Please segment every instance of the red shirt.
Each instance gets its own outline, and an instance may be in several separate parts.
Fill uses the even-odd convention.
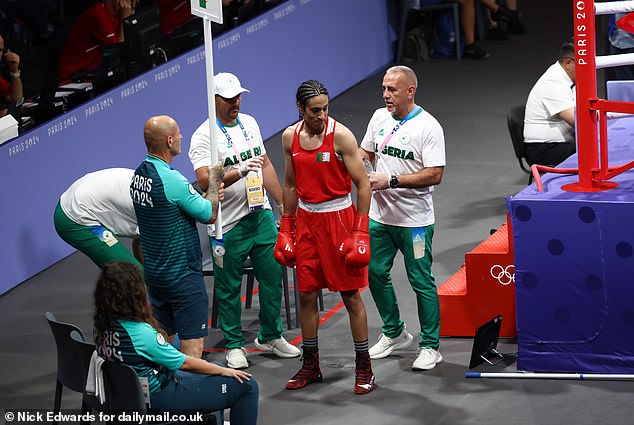
[[[59,60],[58,71],[58,78],[60,82],[65,82],[70,80],[73,73],[82,70],[92,70],[102,65],[102,44],[113,44],[119,42],[120,20],[116,17],[112,16],[103,2],[98,2],[82,13],[73,24]]]
[[[9,82],[4,79],[4,78],[0,77],[0,99],[1,101],[5,101],[10,95],[10,90],[11,86]]]
[[[154,2],[158,5],[159,9],[161,24],[161,32],[164,34],[169,34],[175,29],[194,17],[191,15],[190,0],[157,0]]]
[[[334,145],[334,140],[336,121],[328,116],[326,123],[324,139],[320,147],[313,150],[307,150],[301,147],[299,134],[304,124],[303,121],[296,126],[291,145],[291,156],[295,172],[296,192],[298,196],[303,202],[314,203],[329,201],[347,195],[352,191],[351,178],[343,161],[335,152]]]

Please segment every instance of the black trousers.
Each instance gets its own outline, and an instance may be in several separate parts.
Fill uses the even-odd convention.
[[[529,164],[536,164],[549,166],[553,166],[557,165],[576,152],[576,146],[575,142],[562,142],[560,143],[526,143],[526,159]]]

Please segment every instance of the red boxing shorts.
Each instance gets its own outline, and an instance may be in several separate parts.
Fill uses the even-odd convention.
[[[345,264],[344,257],[338,250],[350,233],[356,210],[353,205],[345,209],[331,212],[308,212],[299,207],[297,212],[296,241],[296,272],[298,289],[302,292],[310,292],[325,288],[331,291],[350,291],[366,287],[368,283],[368,267],[351,267]]]

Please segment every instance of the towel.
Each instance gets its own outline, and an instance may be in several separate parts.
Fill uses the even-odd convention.
[[[101,405],[105,403],[105,392],[104,381],[102,371],[102,367],[104,359],[99,356],[96,351],[94,351],[91,358],[88,373],[86,384],[86,393],[94,396],[98,398]]]

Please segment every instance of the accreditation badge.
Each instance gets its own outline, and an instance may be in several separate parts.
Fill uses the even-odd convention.
[[[416,228],[412,228],[412,236],[413,254],[415,259],[419,259],[425,257],[425,227],[420,227]]]
[[[149,381],[147,377],[143,377],[139,376],[138,378],[143,394],[145,402],[148,407],[152,407],[150,405],[150,398]]]
[[[261,210],[264,208],[264,202],[265,200],[264,195],[263,180],[260,173],[256,173],[252,172],[247,175],[245,179],[247,196],[247,201],[250,212]]]
[[[119,241],[112,232],[106,228],[102,226],[92,226],[91,229],[92,233],[104,243],[109,247],[113,246]]]
[[[211,239],[211,248],[214,265],[214,269],[216,266],[223,270],[224,267],[224,255],[225,253],[224,242],[217,239],[212,235],[210,235]]]

